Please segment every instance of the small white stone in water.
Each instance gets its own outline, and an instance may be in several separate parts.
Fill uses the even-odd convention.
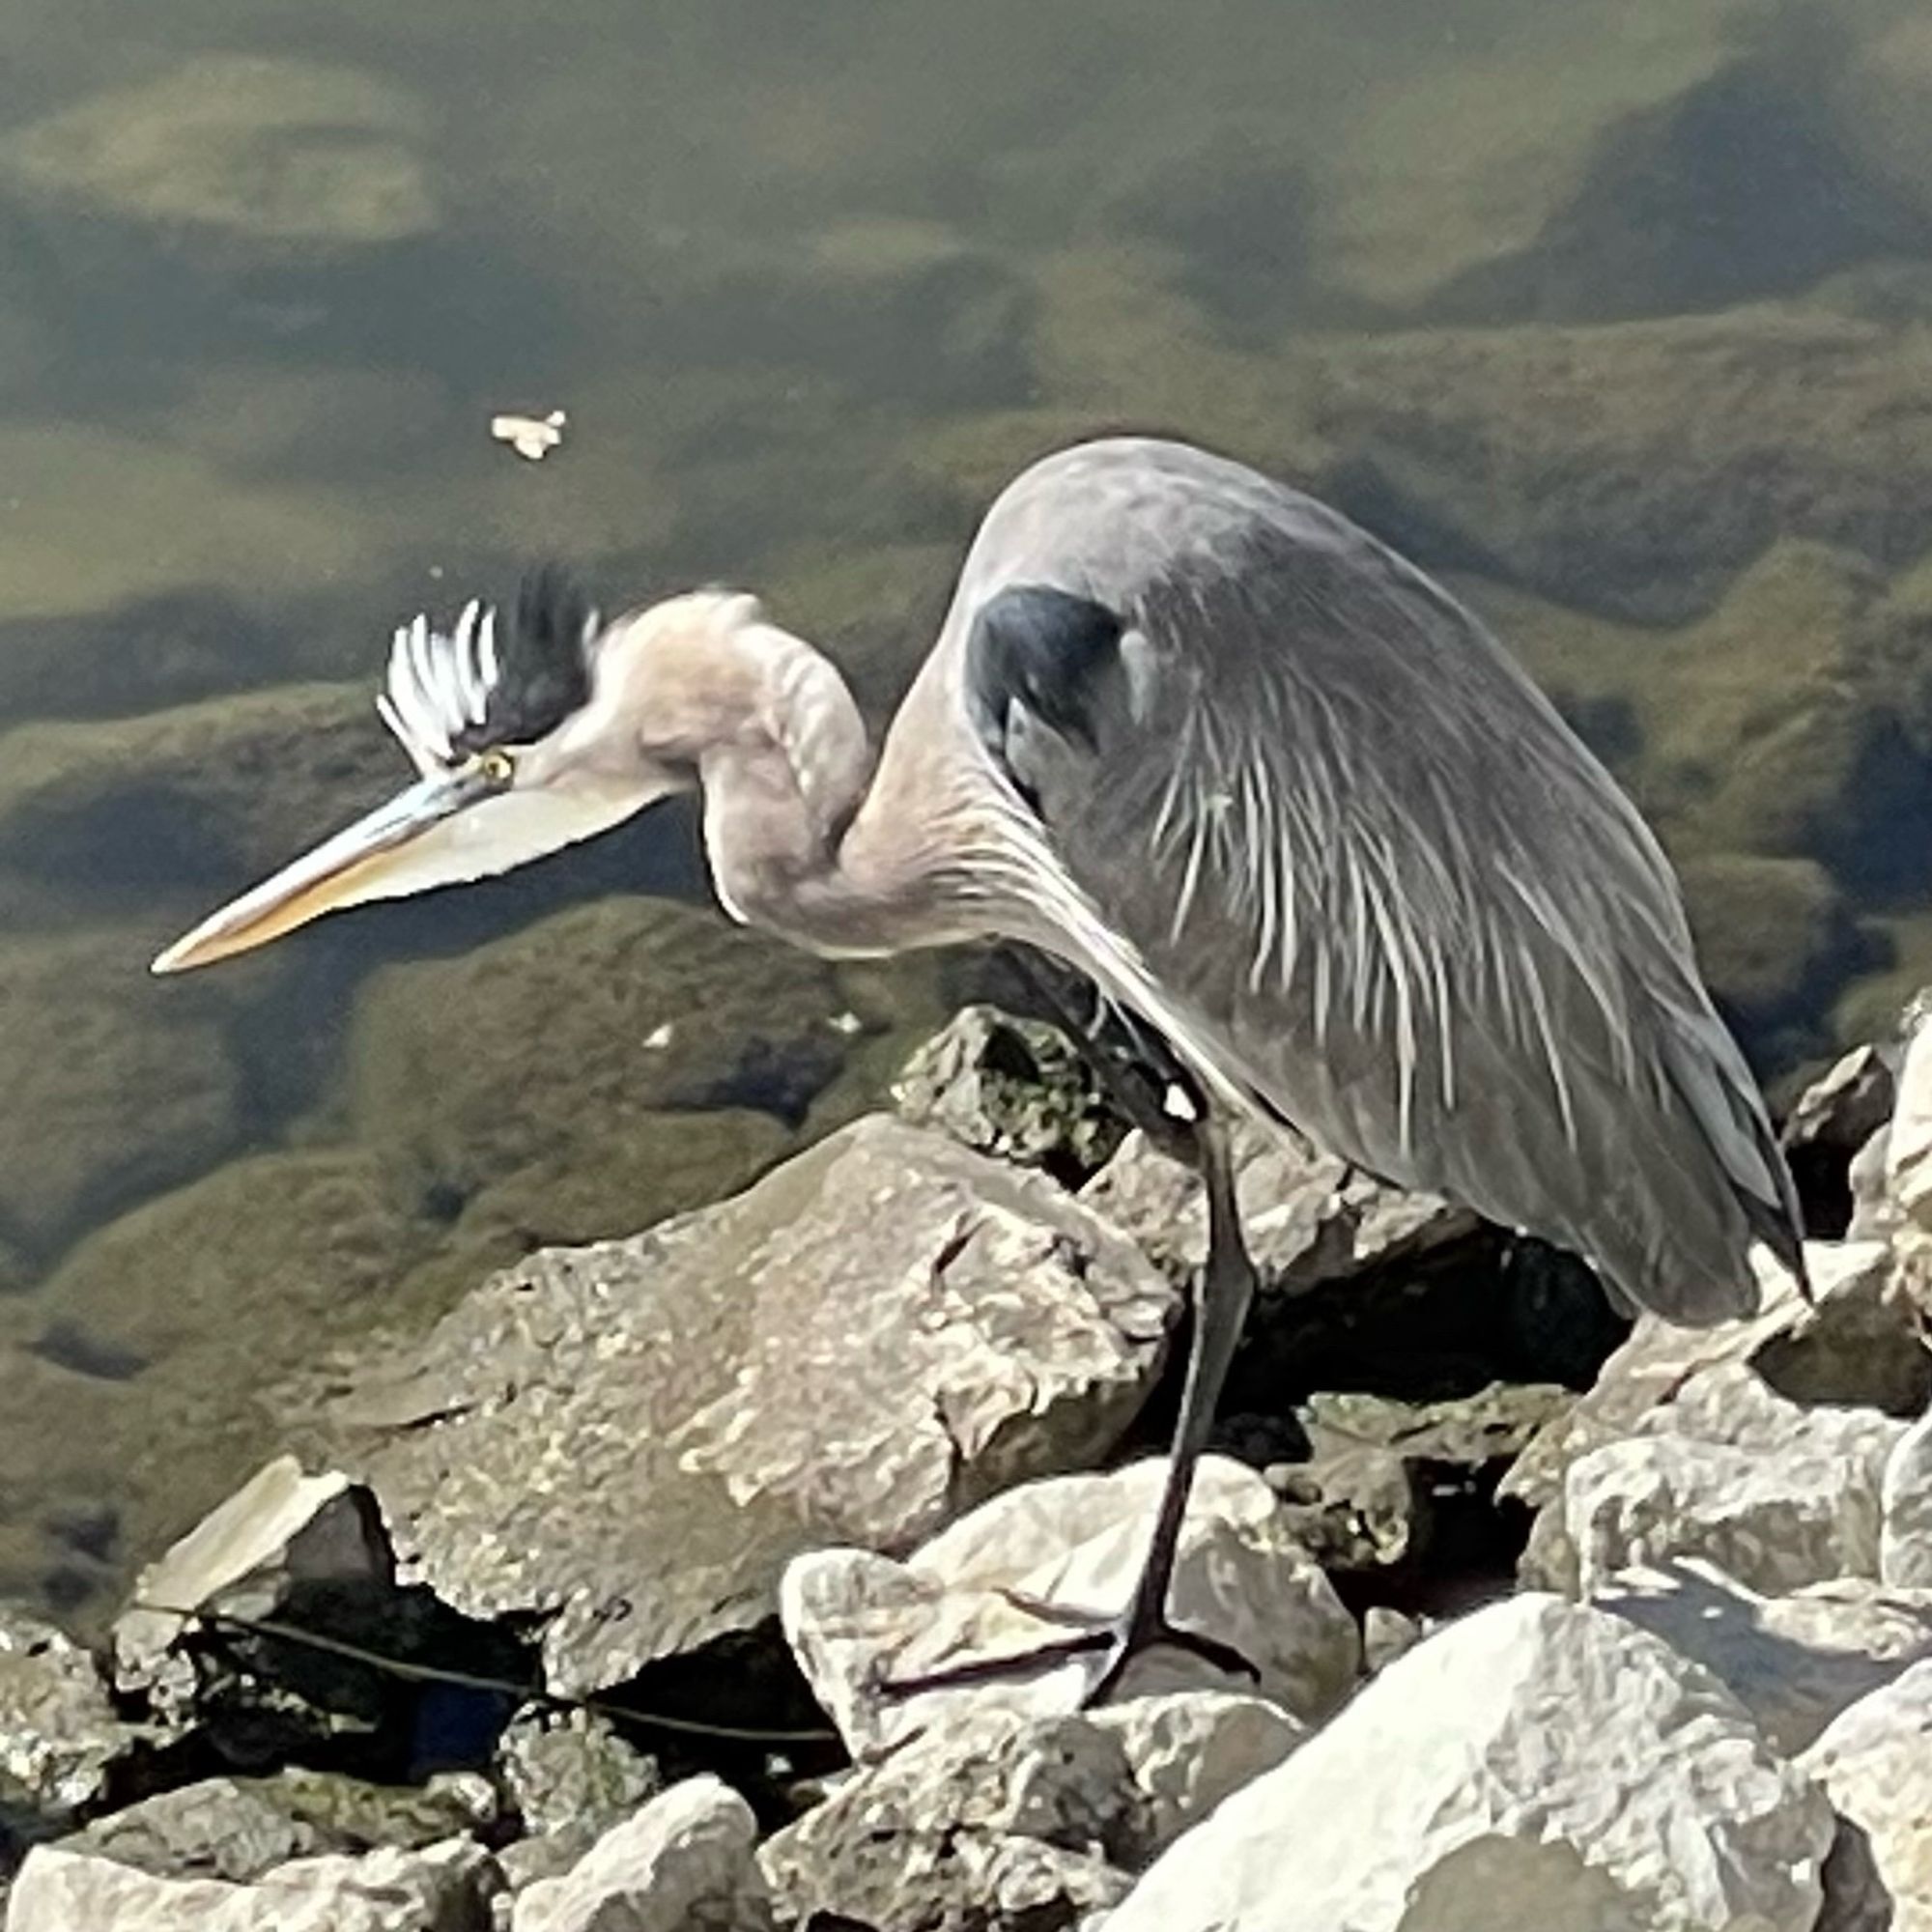
[[[1199,1117],[1194,1102],[1179,1084],[1170,1083],[1165,1092],[1162,1102],[1163,1112],[1170,1118],[1188,1122],[1196,1122]]]
[[[568,415],[559,409],[551,411],[543,418],[514,413],[501,413],[491,418],[490,433],[494,439],[507,443],[527,460],[540,461],[553,448],[560,444]]]
[[[672,1023],[665,1022],[653,1029],[642,1040],[643,1047],[647,1050],[657,1051],[666,1049],[672,1040],[674,1029]]]
[[[845,1037],[856,1036],[862,1029],[864,1024],[860,1016],[848,1009],[829,1017],[828,1024],[832,1030]]]

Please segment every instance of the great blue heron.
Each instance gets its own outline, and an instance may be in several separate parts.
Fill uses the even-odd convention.
[[[1104,1696],[1134,1651],[1154,1640],[1202,1644],[1168,1627],[1165,1596],[1189,1486],[1252,1293],[1223,1128],[1230,1111],[1279,1123],[1386,1180],[1440,1193],[1587,1258],[1619,1301],[1693,1323],[1748,1313],[1757,1299],[1747,1250],[1760,1239],[1803,1281],[1797,1199],[1751,1075],[1701,985],[1674,875],[1631,803],[1480,622],[1414,567],[1333,510],[1239,465],[1172,441],[1117,439],[1078,445],[1035,463],[995,500],[965,560],[947,620],[875,757],[854,700],[834,666],[742,594],[684,594],[607,623],[553,585],[501,611],[469,605],[447,636],[419,619],[396,634],[380,712],[418,769],[419,782],[206,921],[154,962],[164,973],[242,952],[334,908],[497,873],[615,825],[668,793],[698,790],[715,891],[728,914],[827,955],[856,955],[999,936],[1042,951],[1092,980],[1114,1009],[1161,1040],[1190,1078],[1170,1099],[1203,1170],[1211,1226],[1167,1487],[1132,1602],[1014,1662],[1098,1653],[1090,1695]]]

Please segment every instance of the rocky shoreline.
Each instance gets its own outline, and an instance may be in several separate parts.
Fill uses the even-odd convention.
[[[8,1930],[331,1927],[331,1932],[652,1932],[680,1927],[1015,1931],[1519,1925],[1799,1932],[1932,1923],[1932,1027],[1846,1057],[1794,1110],[1786,1131],[1817,1222],[1815,1308],[1776,1283],[1756,1318],[1698,1334],[1611,1316],[1589,1275],[1554,1256],[1290,1147],[1245,1144],[1239,1184],[1264,1288],[1183,1538],[1174,1610],[1256,1663],[1259,1683],[1159,1650],[1136,1662],[1117,1703],[1080,1714],[1086,1661],[981,1686],[887,1697],[879,1680],[1040,1640],[1028,1600],[1102,1606],[1125,1592],[1159,1473],[1185,1279],[1203,1238],[1193,1179],[1116,1121],[1055,1033],[976,1007],[921,1051],[893,1090],[897,1109],[845,1125],[736,1196],[621,1239],[541,1251],[481,1283],[417,1343],[333,1360],[286,1393],[288,1448],[144,1574],[99,1655],[23,1611],[0,1614],[0,1821],[12,1878]]]

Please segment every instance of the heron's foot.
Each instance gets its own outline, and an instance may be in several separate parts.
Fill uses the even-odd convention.
[[[1081,1699],[1084,1708],[1103,1703],[1113,1693],[1131,1660],[1150,1648],[1167,1646],[1200,1658],[1221,1673],[1261,1681],[1259,1668],[1232,1645],[1172,1624],[1162,1612],[1132,1605],[1119,1612],[1098,1612],[1056,1604],[1012,1590],[1004,1593],[1016,1606],[1044,1623],[1067,1630],[1069,1634],[1004,1656],[976,1659],[929,1671],[882,1680],[877,1688],[887,1698],[901,1699],[939,1690],[950,1690],[1029,1674],[1078,1659],[1100,1657],[1104,1664]]]

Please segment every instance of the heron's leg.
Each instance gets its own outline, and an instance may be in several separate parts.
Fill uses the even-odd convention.
[[[1243,1327],[1254,1290],[1254,1270],[1241,1231],[1225,1127],[1211,1116],[1197,1122],[1195,1144],[1208,1199],[1209,1250],[1193,1291],[1193,1324],[1180,1410],[1149,1547],[1133,1595],[1122,1612],[1105,1615],[1014,1596],[1014,1601],[1045,1622],[1074,1626],[1078,1634],[1001,1658],[980,1660],[886,1682],[881,1689],[896,1696],[971,1684],[1097,1653],[1107,1660],[1083,1701],[1103,1702],[1134,1656],[1155,1644],[1171,1645],[1201,1656],[1224,1672],[1258,1677],[1255,1666],[1226,1643],[1174,1627],[1167,1618],[1167,1599],[1196,1465],[1211,1431],[1215,1408]]]

